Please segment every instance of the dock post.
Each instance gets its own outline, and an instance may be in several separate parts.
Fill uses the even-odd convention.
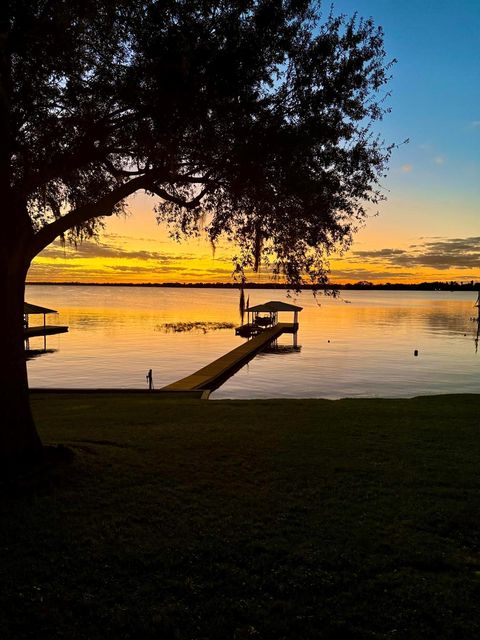
[[[298,312],[296,309],[294,312],[294,322],[293,343],[293,347],[296,349],[298,345],[298,340],[297,336],[298,332]]]

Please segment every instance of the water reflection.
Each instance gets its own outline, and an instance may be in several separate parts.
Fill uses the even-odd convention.
[[[364,325],[370,324],[376,327],[381,326],[391,326],[395,325],[406,327],[416,327],[422,330],[426,329],[436,334],[441,333],[454,335],[460,333],[465,333],[468,327],[467,305],[462,305],[456,309],[452,309],[450,305],[436,304],[430,307],[421,308],[415,307],[410,308],[406,307],[380,308],[363,307],[354,311],[355,322]],[[460,308],[465,306],[465,309]]]
[[[480,323],[472,324],[473,293],[432,292],[348,291],[348,304],[341,298],[322,297],[316,299],[307,291],[293,300],[303,307],[298,337],[303,347],[293,348],[290,335],[279,340],[277,349],[258,356],[215,392],[214,398],[291,397],[399,396],[463,391],[478,392],[478,350]],[[28,297],[32,302],[60,310],[63,322],[71,327],[68,334],[49,337],[51,358],[32,358],[28,363],[31,387],[96,387],[145,388],[145,371],[153,370],[156,388],[169,384],[203,367],[243,343],[233,329],[216,330],[166,331],[160,328],[169,325],[190,326],[199,323],[206,327],[225,324],[238,326],[238,291],[227,289],[167,289],[120,287],[29,287]],[[293,302],[283,291],[250,290],[250,305],[259,304],[273,298]],[[419,357],[413,358],[414,349],[419,350]]]
[[[475,353],[479,352],[478,351],[478,346],[480,331],[480,291],[477,298],[477,300],[474,306],[477,308],[477,317],[472,318],[470,319],[476,323],[476,333],[474,341],[475,345]]]
[[[58,350],[55,349],[25,349],[25,354],[27,361],[32,359],[37,358],[42,355],[54,353]]]

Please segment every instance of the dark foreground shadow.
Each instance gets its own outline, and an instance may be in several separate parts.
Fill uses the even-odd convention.
[[[19,495],[28,494],[39,489],[48,490],[55,482],[55,477],[58,471],[72,463],[75,454],[72,449],[63,445],[47,445],[43,447],[40,457],[34,461],[28,460],[15,462],[15,464],[8,465],[4,465],[0,473],[0,495]]]

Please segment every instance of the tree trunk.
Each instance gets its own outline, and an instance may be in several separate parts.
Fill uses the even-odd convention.
[[[41,457],[42,445],[36,430],[30,407],[28,381],[24,344],[24,326],[23,321],[25,281],[29,265],[25,263],[21,250],[12,251],[12,247],[2,246],[0,258],[0,337],[3,343],[0,370],[0,409],[1,413],[0,436],[0,470],[23,462],[29,463]],[[15,238],[9,238],[13,245]]]

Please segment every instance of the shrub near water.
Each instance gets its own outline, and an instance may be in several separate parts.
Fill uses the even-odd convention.
[[[6,638],[203,638],[207,639],[246,638],[479,638],[480,626],[480,451],[478,427],[479,396],[445,396],[410,400],[274,401],[181,401],[157,394],[95,394],[55,395],[47,393],[33,396],[33,407],[45,441],[65,444],[75,451],[74,463],[57,469],[18,496],[5,495],[2,504],[2,543],[0,547],[0,625]]]

